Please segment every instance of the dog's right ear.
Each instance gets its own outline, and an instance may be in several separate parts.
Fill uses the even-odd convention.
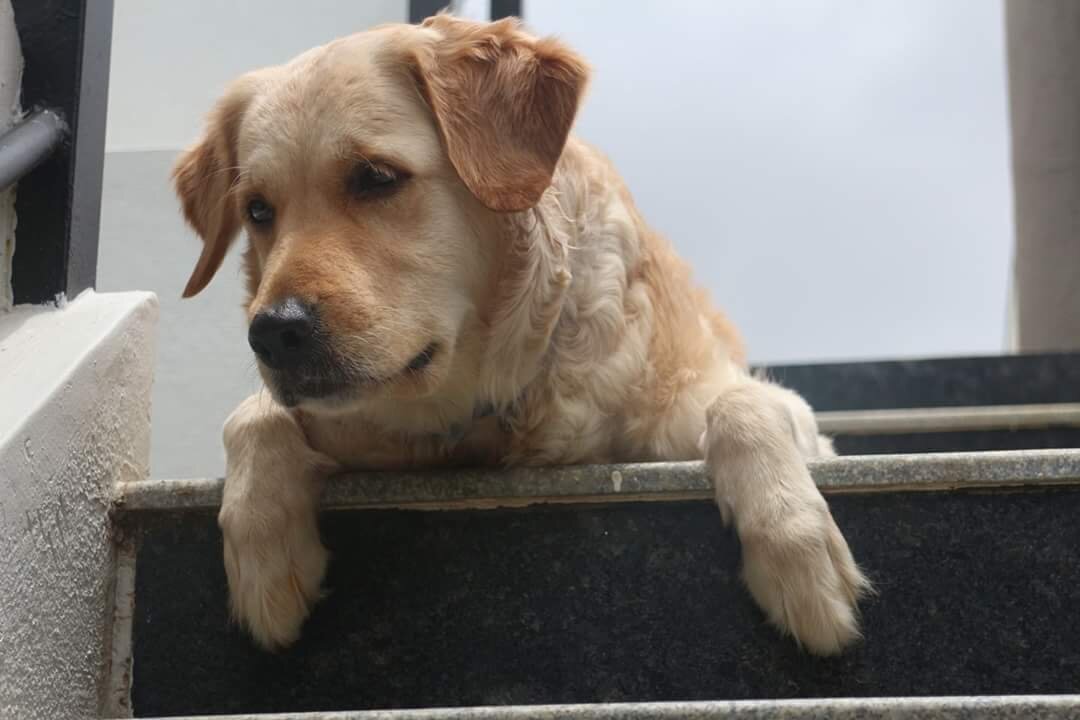
[[[172,179],[186,219],[203,241],[203,250],[183,292],[183,298],[192,297],[205,288],[222,263],[228,249],[240,229],[240,218],[234,189],[238,174],[236,151],[237,136],[241,120],[260,84],[255,73],[241,77],[232,84],[210,114],[203,135],[196,143],[181,154],[172,170]]]
[[[476,23],[441,14],[427,19],[421,26],[436,39],[414,50],[412,64],[421,92],[437,122],[449,158],[467,189],[487,207],[498,212],[514,212],[533,207],[547,190],[573,124],[589,76],[584,60],[562,43],[550,38],[538,39],[524,32],[516,19],[507,18],[494,23]]]

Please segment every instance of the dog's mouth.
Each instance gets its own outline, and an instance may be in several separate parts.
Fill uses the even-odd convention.
[[[441,349],[438,342],[431,342],[399,371],[382,376],[361,372],[347,372],[344,363],[332,363],[319,368],[299,368],[299,372],[289,373],[274,372],[272,380],[268,383],[272,388],[280,403],[288,407],[296,407],[304,401],[323,401],[338,398],[344,400],[395,382],[401,379],[415,378],[425,372],[431,365]]]

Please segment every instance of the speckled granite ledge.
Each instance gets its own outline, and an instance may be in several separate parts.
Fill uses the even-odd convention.
[[[976,697],[834,699],[820,700],[754,701],[572,705],[551,705],[352,712],[191,716],[182,720],[558,720],[576,718],[590,720],[687,719],[790,720],[805,718],[827,718],[834,720],[912,719],[917,720],[1072,720],[1080,716],[1080,695],[1056,696],[998,696]]]
[[[328,509],[406,507],[414,508],[487,507],[510,507],[544,503],[702,499],[711,496],[711,484],[700,462],[496,469],[477,469],[404,473],[357,473],[337,476],[326,484],[323,506]],[[997,452],[856,456],[813,462],[810,467],[816,482],[825,492],[840,493],[875,491],[919,491],[1071,484],[1080,483],[1080,450],[1034,450]],[[148,511],[208,510],[220,506],[222,479],[183,479],[179,480],[151,480],[120,484],[113,503],[119,512]]]
[[[999,430],[1042,429],[1066,427],[1080,427],[1080,403],[1054,403],[1050,404],[988,406],[984,407],[945,407],[817,412],[816,419],[821,433],[828,435],[880,435]]]

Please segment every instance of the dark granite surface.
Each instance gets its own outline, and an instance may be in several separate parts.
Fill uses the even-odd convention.
[[[219,533],[211,516],[144,517],[145,537],[138,559],[133,700],[139,715],[452,706],[484,704],[901,695],[1077,692],[1080,688],[1080,489],[1017,493],[875,494],[832,497],[830,503],[855,552],[882,592],[865,606],[866,641],[845,656],[827,661],[808,657],[771,631],[738,583],[738,545],[709,503],[614,504],[602,507],[541,507],[519,510],[440,512],[370,511],[326,514],[323,533],[335,556],[329,579],[332,593],[317,609],[297,647],[276,656],[260,652],[227,623]]]
[[[1049,428],[1047,429],[920,433],[888,435],[857,435],[838,436],[834,438],[834,445],[840,455],[947,452],[968,452],[1006,450],[1080,448],[1080,428]]]
[[[779,366],[768,368],[769,375],[780,383],[797,390],[819,411],[1072,402],[1080,402],[1080,354],[1049,354],[1045,355],[1008,355],[1002,356]]]

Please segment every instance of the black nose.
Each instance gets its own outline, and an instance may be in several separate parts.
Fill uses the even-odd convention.
[[[315,344],[315,316],[310,306],[295,298],[289,298],[258,313],[251,322],[249,329],[249,343],[253,351],[264,364],[273,369],[293,369],[308,359]]]

